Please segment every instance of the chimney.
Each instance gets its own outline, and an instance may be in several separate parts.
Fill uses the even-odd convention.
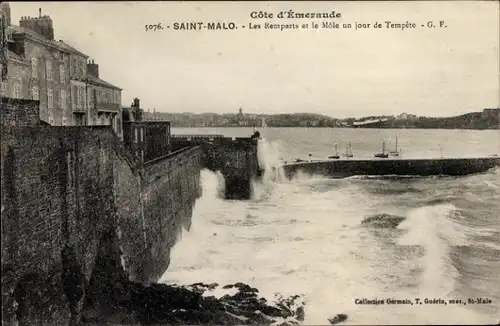
[[[96,65],[93,59],[88,62],[90,63],[87,63],[87,70],[88,74],[96,78],[99,78],[99,66],[97,63]]]
[[[139,98],[134,98],[133,102],[133,106],[135,110],[135,118],[138,122],[142,121],[142,110],[140,108],[140,102]]]
[[[49,40],[54,40],[54,34],[53,23],[50,16],[46,15],[42,16],[41,13],[41,8],[39,8],[39,17],[22,17],[19,23],[20,27],[26,28],[33,31]]]
[[[135,108],[139,108],[140,106],[140,102],[139,98],[134,98],[133,103],[133,105]]]

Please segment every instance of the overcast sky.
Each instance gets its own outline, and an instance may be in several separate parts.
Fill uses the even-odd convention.
[[[500,106],[500,92],[499,44],[500,36],[498,1],[396,2],[148,2],[66,2],[11,2],[12,20],[17,25],[21,16],[37,16],[39,8],[53,19],[56,39],[63,39],[91,57],[99,64],[101,78],[123,88],[123,104],[129,105],[134,97],[139,97],[143,108],[166,112],[236,112],[241,106],[245,113],[276,113],[313,112],[338,117],[409,113],[434,116],[448,116]],[[341,12],[342,18],[335,21],[342,23],[386,21],[417,23],[418,28],[410,30],[384,29],[353,30],[345,29],[257,30],[248,30],[248,23],[310,23],[319,19],[292,20],[288,19],[250,19],[250,12],[261,10],[276,13],[290,9],[299,12]],[[234,21],[240,28],[235,31],[175,31],[169,28],[159,32],[145,32],[145,24],[184,22]],[[446,22],[447,28],[421,28],[429,20]]]

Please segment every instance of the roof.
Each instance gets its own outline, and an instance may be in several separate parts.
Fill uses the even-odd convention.
[[[16,33],[28,35],[30,38],[41,43],[58,48],[59,49],[66,50],[68,53],[68,49],[67,49],[63,47],[55,41],[51,40],[50,40],[34,31],[27,28],[15,25],[10,25],[7,27],[15,33]]]
[[[89,83],[91,83],[102,86],[118,90],[122,90],[122,89],[114,85],[103,80],[99,78],[97,78],[91,75],[88,75],[87,78]]]
[[[34,31],[30,29],[23,27],[15,25],[9,25],[9,28],[15,32],[25,34],[30,36],[36,40],[43,43],[54,46],[58,48],[66,51],[72,53],[77,54],[86,58],[86,59],[90,57],[83,53],[72,46],[61,40],[58,41],[50,40]]]
[[[86,58],[89,58],[89,56],[83,53],[65,42],[61,40],[60,40],[56,42],[56,43],[63,48],[64,48],[70,52],[77,54]]]

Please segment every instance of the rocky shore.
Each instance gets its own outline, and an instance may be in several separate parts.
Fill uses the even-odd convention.
[[[82,315],[82,321],[84,325],[100,325],[104,324],[123,325],[281,325],[289,325],[300,324],[304,319],[304,304],[301,296],[297,295],[287,298],[276,295],[274,302],[268,302],[264,297],[259,297],[257,289],[242,283],[226,285],[196,283],[188,286],[183,286],[160,284],[152,284],[148,286],[128,281],[115,288],[113,296],[102,294],[94,299],[89,299]],[[231,290],[233,294],[227,294],[219,298],[209,294],[216,289]]]

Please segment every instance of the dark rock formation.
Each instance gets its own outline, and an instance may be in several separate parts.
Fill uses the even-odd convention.
[[[396,228],[401,222],[405,220],[405,217],[383,213],[367,217],[362,221],[362,224],[366,225],[370,225],[371,227],[378,228]]]
[[[242,325],[269,325],[279,320],[288,325],[297,324],[304,319],[304,310],[302,306],[294,308],[301,297],[297,295],[287,298],[277,295],[274,304],[269,304],[266,299],[258,296],[258,290],[242,283],[223,286],[223,289],[235,288],[239,291],[232,295],[225,295],[219,299],[213,296],[203,296],[205,292],[217,288],[219,284],[209,284],[197,283],[187,286],[153,284],[149,286],[127,281],[119,289],[128,293],[121,296],[122,300],[118,301],[102,297],[94,301],[94,307],[88,307],[81,320],[86,324],[117,323],[126,323],[130,325]],[[106,304],[97,304],[96,301],[104,301]],[[106,306],[106,308],[95,308],[100,306]]]
[[[330,323],[332,325],[340,323],[346,320],[347,320],[348,316],[345,314],[337,314],[335,317],[331,318],[328,319]]]

